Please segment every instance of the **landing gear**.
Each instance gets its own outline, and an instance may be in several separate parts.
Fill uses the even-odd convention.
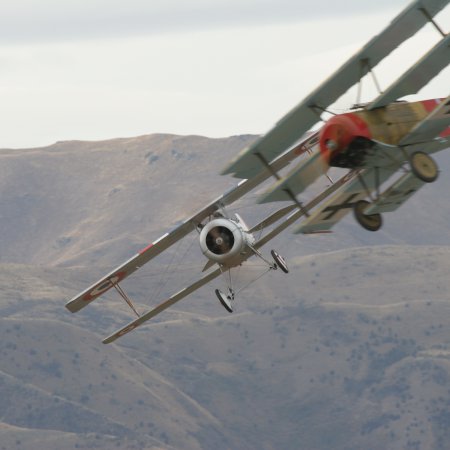
[[[284,273],[288,273],[289,271],[286,262],[282,256],[274,250],[271,250],[271,254],[273,259],[274,259],[276,265],[275,268],[279,267]]]
[[[361,200],[354,205],[354,214],[357,221],[363,228],[369,231],[377,231],[381,228],[382,224],[382,217],[380,213],[368,215],[364,214],[364,210],[370,205],[369,201]]]
[[[279,253],[274,250],[271,250],[271,254],[274,262],[267,260],[256,248],[250,247],[254,254],[264,261],[267,266],[266,271],[236,291],[233,288],[234,284],[233,283],[231,271],[232,267],[227,268],[222,266],[220,266],[223,275],[228,274],[227,281],[228,290],[227,294],[218,289],[215,290],[215,294],[224,308],[230,313],[232,313],[234,309],[233,307],[235,296],[241,292],[270,271],[279,268],[285,273],[289,272],[287,265],[283,257]]]
[[[423,152],[418,151],[413,153],[410,157],[410,165],[412,173],[418,178],[423,181],[427,183],[433,182],[437,179],[438,175],[438,167],[435,161],[427,154]]]
[[[215,290],[216,295],[218,298],[223,307],[230,313],[234,312],[233,311],[232,303],[230,302],[234,301],[234,292],[233,290],[229,288],[228,292],[229,291],[228,295],[226,295],[221,291],[218,289]]]

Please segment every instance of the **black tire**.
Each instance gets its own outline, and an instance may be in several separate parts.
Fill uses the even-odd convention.
[[[284,259],[281,255],[274,250],[271,250],[271,254],[278,268],[279,268],[285,273],[289,273],[289,270],[285,260]]]
[[[230,313],[233,313],[233,309],[229,298],[218,289],[217,290],[216,288],[215,293],[223,307]]]
[[[411,170],[414,175],[421,180],[426,183],[434,182],[437,178],[439,173],[437,164],[429,155],[423,152],[419,151],[413,153],[410,157],[410,164]]]
[[[354,205],[354,214],[355,218],[360,225],[365,229],[372,232],[377,231],[381,228],[382,224],[382,218],[381,214],[377,214],[367,215],[362,212],[370,205],[369,201],[361,200]]]

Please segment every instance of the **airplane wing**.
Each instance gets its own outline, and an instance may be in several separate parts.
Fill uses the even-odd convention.
[[[196,224],[195,219],[203,216],[203,214],[199,214],[186,221],[161,237],[145,248],[141,250],[134,256],[79,294],[66,304],[66,308],[73,313],[80,310],[123,280],[159,254],[181,239],[193,230]]]
[[[201,287],[217,277],[221,274],[220,268],[219,268],[209,273],[188,287],[183,289],[169,298],[169,299],[163,302],[150,311],[131,322],[124,327],[103,340],[104,344],[110,343],[122,336],[133,330],[142,324],[171,306],[184,298]]]
[[[294,232],[308,234],[328,232],[334,225],[345,217],[353,208],[355,203],[366,198],[369,192],[375,191],[377,187],[389,178],[398,169],[386,168],[373,168],[357,171],[351,171],[352,179],[346,184],[333,196],[312,213]]]
[[[109,290],[144,265],[190,233],[205,219],[221,208],[234,202],[253,189],[272,175],[271,170],[279,170],[286,166],[294,159],[308,150],[311,142],[315,142],[317,138],[317,132],[307,136],[296,146],[273,162],[270,167],[251,179],[242,181],[237,185],[167,233],[140,251],[127,261],[106,275],[82,292],[77,295],[66,304],[67,309],[73,313],[78,311]]]
[[[427,183],[421,180],[411,172],[405,174],[373,202],[363,213],[370,215],[373,214],[389,212],[395,211],[397,209],[422,187]]]
[[[450,63],[450,34],[447,34],[444,38],[439,41],[433,48],[414,65],[385,90],[373,101],[364,109],[370,110],[387,105],[402,97],[416,93],[430,81]]]
[[[415,0],[406,8],[378,35],[373,38],[358,52],[342,66],[330,77],[284,117],[265,135],[249,147],[241,151],[229,164],[221,174],[229,173],[238,178],[251,178],[263,170],[265,162],[269,162],[291,146],[308,130],[320,120],[320,116],[324,109],[333,103],[403,42],[411,37],[433,17],[448,4],[449,0]]]

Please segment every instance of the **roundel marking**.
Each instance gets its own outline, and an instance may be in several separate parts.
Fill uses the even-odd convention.
[[[108,290],[112,287],[123,279],[127,274],[126,272],[118,272],[112,277],[102,282],[93,288],[91,291],[84,295],[83,300],[87,302],[94,300],[96,298]]]

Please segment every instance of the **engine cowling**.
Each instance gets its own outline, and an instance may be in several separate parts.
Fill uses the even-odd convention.
[[[360,138],[371,139],[371,134],[368,126],[361,116],[355,113],[346,113],[334,116],[324,125],[319,134],[319,144],[321,153],[323,157],[328,164],[333,165],[333,161],[343,152],[347,150],[349,146],[355,139]]]
[[[236,259],[240,259],[240,254],[244,251],[247,244],[252,244],[252,236],[244,231],[241,225],[237,222],[223,218],[217,218],[206,224],[201,231],[200,236],[200,246],[203,253],[207,258],[221,264],[229,263]]]

